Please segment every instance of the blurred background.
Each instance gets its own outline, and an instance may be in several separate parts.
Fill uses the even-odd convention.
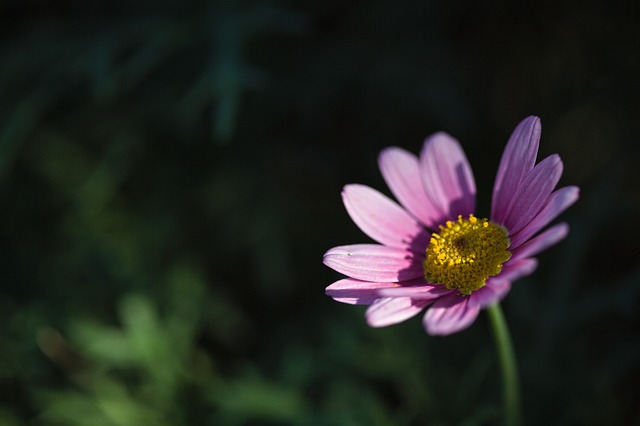
[[[579,184],[582,199],[562,217],[573,227],[569,239],[539,256],[540,266],[535,275],[517,282],[503,304],[519,356],[527,424],[640,425],[637,384],[640,379],[640,229],[639,225],[640,5],[635,1],[536,2],[388,1],[137,1],[17,0],[0,2],[0,425],[96,425],[494,425],[501,420],[500,376],[491,332],[484,312],[469,330],[444,338],[427,337],[418,318],[386,329],[369,329],[363,318],[364,308],[338,304],[324,295],[324,287],[341,277],[321,264],[322,254],[332,246],[369,241],[350,220],[339,199],[342,185],[358,181],[388,192],[376,167],[377,152],[393,144],[418,153],[425,136],[442,129],[460,139],[472,164],[479,189],[479,215],[487,216],[492,183],[504,145],[515,125],[527,115],[539,115],[544,125],[540,158],[557,151],[566,163],[561,185]]]

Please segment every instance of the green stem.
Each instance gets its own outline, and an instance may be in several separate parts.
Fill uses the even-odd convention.
[[[509,331],[500,304],[496,303],[488,308],[489,317],[490,317],[496,343],[498,350],[503,382],[503,400],[505,413],[505,424],[508,426],[516,426],[521,424],[519,384],[517,364]]]

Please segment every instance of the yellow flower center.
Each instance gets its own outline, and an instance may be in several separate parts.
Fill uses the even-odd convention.
[[[485,219],[478,219],[471,214],[467,220],[458,215],[458,221],[447,221],[445,225],[440,227],[440,232],[432,234],[426,253],[426,259],[423,265],[426,279],[430,282],[442,284],[451,289],[458,289],[460,293],[468,295],[484,286],[487,279],[500,273],[503,264],[511,257],[511,253],[507,250],[510,242],[505,229]]]

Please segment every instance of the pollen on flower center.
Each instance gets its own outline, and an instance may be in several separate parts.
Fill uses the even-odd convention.
[[[500,273],[503,264],[512,256],[508,250],[509,240],[505,229],[485,219],[478,219],[471,214],[467,220],[458,215],[458,221],[447,221],[445,225],[440,227],[440,232],[432,234],[426,250],[426,258],[424,265],[425,276],[428,281],[445,285],[448,289],[458,289],[460,293],[468,295],[484,286],[487,279]]]

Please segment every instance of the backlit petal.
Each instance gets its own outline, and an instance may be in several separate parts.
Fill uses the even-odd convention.
[[[379,167],[383,177],[388,187],[399,202],[424,225],[432,229],[436,228],[442,215],[434,206],[424,190],[420,175],[419,164],[416,156],[403,149],[396,147],[391,147],[382,151],[378,160]]]
[[[442,131],[431,136],[425,142],[420,157],[421,175],[425,191],[437,209],[446,215],[446,218],[455,218],[459,215],[467,216],[475,211],[476,188],[472,171],[463,150],[457,140]]]
[[[388,282],[384,283],[363,281],[350,278],[346,278],[335,282],[330,285],[325,289],[325,293],[336,301],[349,304],[354,304],[369,305],[381,297],[376,290],[398,286],[398,284]]]
[[[510,234],[515,234],[531,221],[542,209],[559,180],[562,174],[563,166],[559,156],[555,154],[546,158],[537,165],[534,168],[524,180],[514,196],[511,207],[503,219],[503,223],[508,230]]]
[[[420,225],[400,206],[376,190],[364,185],[353,184],[345,186],[342,195],[346,209],[352,219],[363,232],[376,241],[387,246],[399,248],[411,248],[415,251],[422,251],[428,243],[429,233]]]
[[[522,229],[514,235],[510,236],[511,243],[510,248],[513,250],[525,242],[553,220],[560,214],[578,200],[579,196],[579,188],[575,186],[567,186],[559,189],[552,193],[546,202],[542,210]]]
[[[368,308],[365,315],[369,325],[373,327],[383,327],[396,324],[404,321],[420,313],[424,307],[428,305],[429,301],[415,300],[405,297],[399,298],[389,298],[379,299]]]
[[[539,117],[530,116],[520,122],[513,132],[506,146],[501,159],[494,184],[492,200],[492,219],[497,223],[502,224],[505,215],[512,199],[524,179],[533,168],[537,156],[541,132],[541,126]]]
[[[419,285],[407,286],[405,285],[378,289],[376,293],[384,297],[410,297],[414,299],[425,300],[435,300],[447,294],[458,290],[451,290],[440,284],[423,284]]]
[[[509,261],[504,264],[501,272],[498,276],[490,278],[489,280],[514,281],[525,276],[529,275],[534,272],[538,265],[538,261],[533,258],[518,258],[512,257]]]
[[[355,279],[374,282],[395,282],[413,279],[423,275],[422,263],[424,258],[405,250],[378,245],[368,244],[357,244],[331,248],[323,257],[324,264],[337,271]]]
[[[427,311],[423,320],[423,325],[428,334],[433,335],[448,335],[462,330],[470,326],[478,316],[480,309],[479,305],[469,305],[470,297],[463,297],[456,293],[452,293],[436,301]]]
[[[507,295],[511,288],[511,282],[507,281],[495,280],[489,279],[484,287],[474,292],[470,297],[469,303],[473,306],[477,306],[481,309],[500,301]]]
[[[554,245],[566,237],[569,231],[569,226],[565,223],[561,223],[556,225],[544,232],[523,244],[512,252],[512,259],[519,259],[531,257],[541,252]]]

